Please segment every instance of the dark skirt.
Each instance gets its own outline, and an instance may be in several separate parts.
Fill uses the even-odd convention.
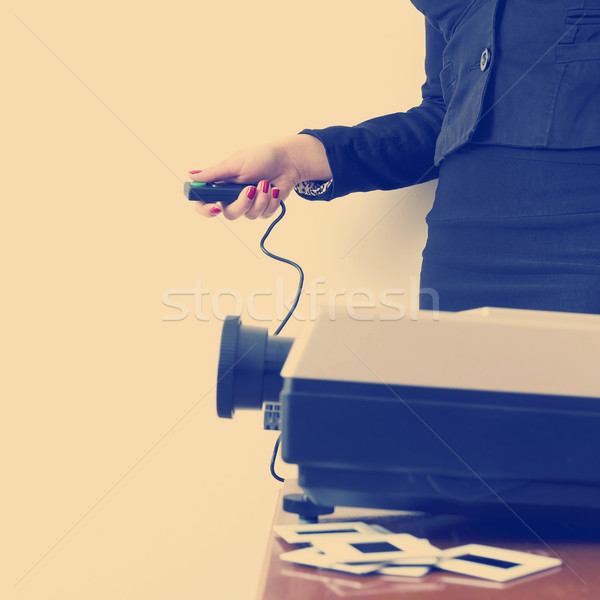
[[[488,306],[572,312],[600,313],[600,148],[572,150],[522,149],[471,144],[443,161],[434,205],[427,217],[428,239],[422,255],[420,308],[453,311]]]

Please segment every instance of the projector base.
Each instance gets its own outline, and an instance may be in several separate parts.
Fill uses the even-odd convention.
[[[319,516],[334,513],[334,507],[324,506],[315,504],[304,494],[288,494],[283,497],[283,510],[290,513],[298,515],[300,521],[306,523],[317,523]]]

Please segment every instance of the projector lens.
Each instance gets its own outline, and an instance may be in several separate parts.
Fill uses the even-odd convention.
[[[239,316],[227,316],[223,324],[221,340],[217,382],[217,413],[220,418],[232,418],[236,409],[249,409],[260,410],[264,402],[277,402],[283,383],[280,373],[294,340],[290,338],[275,336],[269,336],[266,328],[243,326]]]

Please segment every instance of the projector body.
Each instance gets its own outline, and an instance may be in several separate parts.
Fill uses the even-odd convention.
[[[327,506],[348,506],[436,512],[464,512],[531,508],[600,509],[600,316],[491,308],[452,313],[420,311],[415,317],[392,320],[379,312],[356,319],[326,307],[293,343],[281,370],[280,419],[282,458],[298,466],[299,484],[312,504]]]

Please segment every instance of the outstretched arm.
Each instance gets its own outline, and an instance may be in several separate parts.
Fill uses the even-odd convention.
[[[354,192],[381,189],[394,189],[408,186],[434,179],[438,176],[438,170],[434,165],[435,146],[446,110],[439,78],[445,41],[439,32],[426,21],[426,57],[425,61],[426,81],[422,88],[422,104],[404,113],[396,113],[371,119],[352,127],[335,126],[322,129],[306,129],[301,133],[313,135],[323,144],[332,174],[333,181],[324,195],[313,198],[327,200]]]
[[[405,187],[437,178],[438,170],[434,165],[435,146],[446,110],[439,78],[445,44],[442,34],[426,23],[426,81],[422,88],[422,103],[409,111],[378,117],[351,127],[336,126],[318,130],[308,129],[296,135],[255,148],[239,152],[218,164],[201,171],[190,171],[192,180],[205,182],[222,181],[255,184],[260,181],[259,186],[249,185],[235,202],[223,208],[223,214],[227,219],[270,217],[295,186],[303,182],[320,184],[318,195],[303,192],[316,186],[304,185],[296,188],[299,194],[309,199],[328,200],[354,192]],[[196,202],[198,212],[205,216],[214,216],[221,211],[213,205]]]

